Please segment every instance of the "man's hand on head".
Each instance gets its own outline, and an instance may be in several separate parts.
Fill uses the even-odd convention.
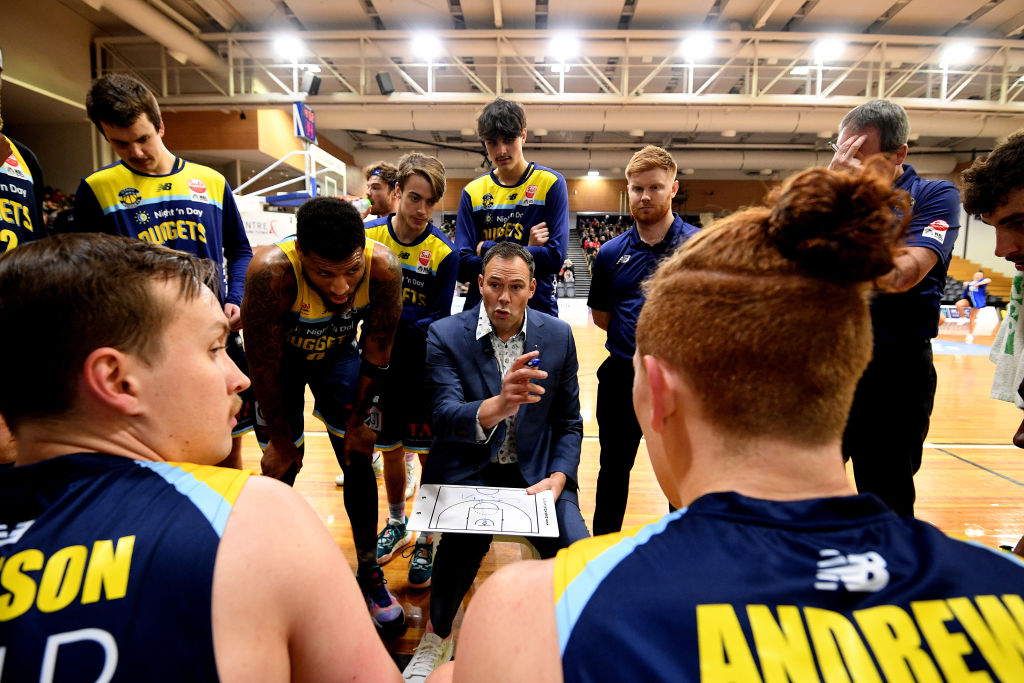
[[[526,489],[527,494],[533,495],[545,490],[551,490],[555,501],[558,500],[567,483],[567,476],[561,472],[552,472],[549,476]]]
[[[7,137],[0,133],[0,163],[13,154],[13,147]]]
[[[851,136],[841,144],[839,146],[828,166],[829,170],[847,171],[851,172],[858,169],[863,165],[856,155],[858,154],[861,147],[867,139],[868,135],[858,135],[856,136]]]

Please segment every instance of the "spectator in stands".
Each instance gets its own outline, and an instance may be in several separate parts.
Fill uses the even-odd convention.
[[[987,285],[991,283],[991,279],[984,276],[983,270],[977,270],[971,280],[965,283],[961,297],[955,304],[961,319],[969,315],[969,329],[966,339],[967,343],[973,343],[973,336],[977,321],[978,312],[986,306]]]
[[[898,260],[903,226],[893,207],[909,215],[909,199],[893,187],[891,164],[872,162],[854,175],[815,167],[789,180],[768,207],[739,211],[691,240],[656,271],[637,328],[636,380],[632,397],[659,485],[679,510],[643,527],[578,542],[548,562],[517,562],[498,571],[476,592],[462,627],[458,657],[447,673],[462,681],[504,680],[559,681],[962,680],[969,677],[1020,680],[1021,659],[995,642],[1020,636],[1024,565],[1003,553],[949,539],[927,522],[898,517],[873,495],[854,495],[841,457],[841,439],[857,380],[873,353],[868,301],[874,279],[886,276]],[[696,310],[716,310],[713,316],[678,315],[682,301]]]
[[[575,276],[574,267],[571,259],[566,258],[559,273],[559,280],[562,285],[562,290],[567,298],[575,298]]]
[[[880,153],[891,167],[893,186],[909,193],[913,201],[910,227],[905,240],[905,248],[896,258],[893,270],[873,282],[878,292],[871,303],[874,344],[873,357],[859,383],[844,437],[843,456],[852,460],[858,491],[875,493],[900,515],[912,515],[916,495],[913,478],[921,465],[923,443],[928,430],[936,385],[936,375],[932,358],[931,339],[938,333],[938,315],[944,280],[959,228],[960,200],[956,187],[947,181],[921,179],[906,161],[910,124],[902,106],[886,100],[872,100],[851,110],[841,121],[837,152],[828,167],[832,170],[856,170],[869,158]]]

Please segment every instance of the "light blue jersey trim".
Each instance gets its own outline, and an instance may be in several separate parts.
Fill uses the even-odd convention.
[[[485,210],[512,210],[516,208],[522,208],[521,202],[517,201],[510,204],[494,204],[488,209],[482,204],[472,206],[472,211],[477,212]],[[531,204],[535,206],[544,206],[547,202],[544,200],[535,200]]]
[[[555,606],[560,652],[563,655],[575,625],[589,602],[593,594],[605,579],[616,567],[639,547],[655,536],[665,531],[669,523],[679,518],[686,512],[686,508],[681,508],[649,524],[633,535],[625,536],[618,542],[587,563],[585,568],[565,589]]]
[[[193,503],[199,511],[210,523],[219,539],[222,535],[233,506],[219,494],[203,482],[199,481],[189,472],[164,462],[134,461],[137,465],[149,469],[158,475]]]
[[[104,215],[108,215],[125,211],[133,211],[154,204],[162,204],[169,201],[182,202],[189,202],[193,201],[190,195],[163,195],[161,196],[142,200],[136,204],[130,206],[126,206],[119,204],[103,208]],[[223,203],[211,198],[207,201],[201,202],[196,202],[197,204],[208,205],[223,211]],[[154,221],[158,224],[160,220]]]
[[[1024,567],[1024,559],[1022,559],[1012,552],[1008,552],[1001,549],[993,548],[973,540],[966,539],[961,541],[962,542],[985,550],[998,555],[1004,559],[1013,562],[1022,567]]]

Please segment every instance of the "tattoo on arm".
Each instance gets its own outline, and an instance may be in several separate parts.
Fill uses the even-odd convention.
[[[363,326],[362,339],[363,353],[367,361],[381,367],[389,365],[392,346],[402,311],[402,286],[403,278],[400,264],[392,252],[375,249],[371,267],[371,303],[369,315]]]
[[[285,347],[285,333],[284,316],[290,308],[296,292],[297,284],[288,258],[282,253],[279,258],[254,259],[249,269],[242,306],[245,340],[245,350],[254,392],[273,438],[292,439],[285,414],[281,371]]]

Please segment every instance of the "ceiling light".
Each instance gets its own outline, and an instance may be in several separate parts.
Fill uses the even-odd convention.
[[[468,137],[472,136],[476,134],[476,130],[472,128],[467,127],[460,130],[460,134],[463,136]]]
[[[703,33],[698,33],[687,36],[681,43],[681,50],[690,62],[707,57],[711,53],[713,46],[713,41],[709,34]]]
[[[686,168],[682,169],[682,174],[685,175],[692,175],[695,173],[695,169],[691,168]]]
[[[816,62],[821,63],[838,59],[842,54],[846,46],[845,42],[835,38],[824,38],[816,43],[814,47],[814,58]]]
[[[974,47],[966,43],[952,43],[943,50],[941,57],[940,66],[946,67],[963,63],[969,60],[974,51]]]
[[[555,35],[549,40],[548,49],[548,54],[559,63],[564,63],[570,58],[578,55],[580,47],[578,38],[570,33],[560,33]]]
[[[548,134],[548,130],[543,128],[537,128],[533,130],[533,134],[538,137],[542,137],[547,135]]]
[[[760,171],[760,175],[765,176],[769,176],[773,174],[773,169],[769,168],[762,168]]]
[[[588,177],[599,177],[600,175],[600,171],[596,169],[589,169],[587,173]]]
[[[367,128],[364,132],[368,135],[379,135],[381,131],[379,128]]]
[[[423,33],[415,36],[411,42],[411,48],[414,54],[425,61],[431,62],[441,55],[442,51],[442,45],[439,39],[435,35]]]
[[[283,34],[275,38],[273,44],[274,49],[277,55],[284,59],[294,62],[300,57],[304,55],[306,50],[305,45],[299,37],[293,34]]]
[[[817,137],[820,139],[829,139],[834,135],[833,131],[826,130],[817,132]]]
[[[643,137],[645,133],[644,129],[638,128],[629,130],[629,135],[633,137]]]
[[[736,137],[737,131],[732,129],[729,129],[721,131],[721,137],[731,138]]]
[[[790,70],[790,75],[797,76],[807,76],[809,73],[809,67],[805,66],[797,66]]]

